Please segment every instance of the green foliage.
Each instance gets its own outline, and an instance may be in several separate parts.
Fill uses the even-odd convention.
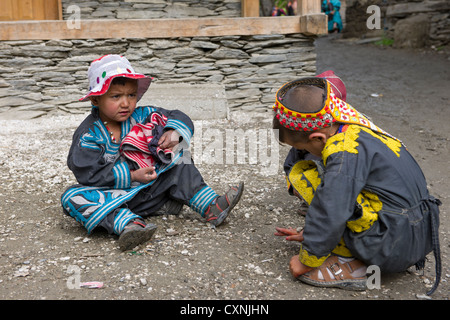
[[[390,38],[385,35],[383,35],[382,39],[378,41],[375,42],[375,45],[382,46],[392,46],[394,42],[394,39]]]
[[[287,6],[288,0],[276,0],[275,3],[275,5],[279,8],[286,8]]]

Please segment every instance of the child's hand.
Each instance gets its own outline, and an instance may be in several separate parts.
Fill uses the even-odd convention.
[[[158,142],[158,146],[163,150],[168,149],[172,150],[175,146],[179,144],[180,140],[180,134],[175,130],[171,129],[164,132],[164,133],[161,137]]]
[[[157,178],[157,174],[154,167],[147,167],[145,168],[141,168],[137,170],[133,171],[131,171],[131,180],[143,183],[148,183]]]
[[[309,267],[300,262],[299,257],[299,255],[296,255],[291,258],[289,266],[289,269],[292,275],[296,278],[308,272],[314,268],[310,267]]]
[[[290,228],[284,228],[276,227],[276,231],[278,231],[273,235],[280,236],[286,236],[286,240],[289,241],[297,241],[301,242],[304,240],[303,235],[303,231],[302,229],[299,233],[296,229]]]

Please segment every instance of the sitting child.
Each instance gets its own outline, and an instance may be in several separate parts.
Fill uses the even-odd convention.
[[[441,267],[438,236],[439,210],[440,201],[429,195],[425,178],[419,166],[401,142],[378,127],[362,114],[337,96],[336,91],[326,79],[316,77],[301,79],[287,83],[278,90],[274,110],[273,128],[279,132],[279,141],[295,148],[302,155],[288,163],[287,185],[308,204],[304,229],[298,233],[295,229],[277,228],[276,235],[301,242],[300,253],[290,260],[290,270],[293,276],[306,283],[318,286],[362,290],[366,289],[366,266],[377,265],[382,272],[401,272],[413,265],[423,268],[426,255],[433,250],[436,261],[436,282],[428,294],[434,293],[439,283]],[[304,159],[305,152],[317,158],[310,160]]]
[[[187,149],[194,131],[193,123],[187,115],[177,110],[167,110],[155,107],[136,107],[137,103],[147,90],[151,81],[149,77],[136,73],[126,58],[118,55],[106,55],[92,62],[88,72],[90,88],[88,94],[80,100],[85,101],[90,100],[93,106],[91,113],[75,131],[67,162],[70,169],[74,174],[79,184],[71,186],[62,194],[61,201],[64,213],[73,217],[85,227],[90,234],[96,227],[104,227],[108,232],[119,235],[119,246],[124,252],[151,239],[156,229],[155,224],[146,224],[143,218],[162,212],[176,215],[185,204],[197,212],[214,226],[220,225],[238,202],[243,192],[243,183],[231,188],[225,195],[219,196],[204,181],[200,173],[190,159]]]

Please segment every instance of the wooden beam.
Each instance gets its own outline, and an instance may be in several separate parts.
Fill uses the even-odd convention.
[[[322,32],[322,28],[326,28],[326,16],[321,13],[320,17],[310,18],[301,23],[298,16],[243,18],[212,18],[168,19],[122,20],[82,20],[79,29],[70,29],[69,21],[28,21],[0,22],[0,40],[28,40],[37,39],[41,40],[60,39],[96,39],[119,38],[159,38],[182,37],[211,36],[243,35],[283,34],[304,33],[312,36],[317,32]]]

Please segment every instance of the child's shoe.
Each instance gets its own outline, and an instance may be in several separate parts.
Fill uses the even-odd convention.
[[[244,183],[240,182],[238,186],[231,187],[229,191],[225,193],[225,195],[217,197],[209,206],[204,216],[208,222],[210,222],[213,226],[217,226],[221,224],[225,219],[234,207],[239,201],[244,189]]]
[[[339,288],[347,290],[351,290],[362,291],[367,289],[366,282],[367,282],[366,271],[366,267],[364,263],[356,259],[348,259],[343,258],[343,260],[336,256],[329,256],[321,266],[317,267],[306,273],[298,277],[299,280],[314,286],[325,287]]]
[[[155,232],[157,228],[157,226],[153,224],[145,224],[145,222],[139,219],[136,219],[127,224],[121,233],[118,240],[119,246],[121,251],[125,251],[130,250],[137,246],[150,240]]]

